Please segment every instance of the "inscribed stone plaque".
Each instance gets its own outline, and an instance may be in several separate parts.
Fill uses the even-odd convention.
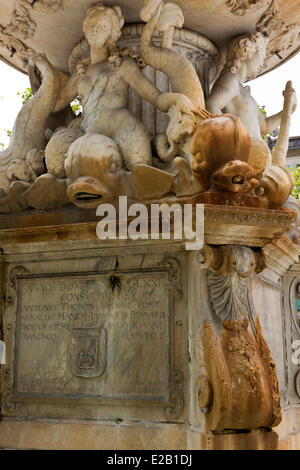
[[[136,273],[130,272],[111,276],[107,274],[90,274],[86,275],[29,277],[18,280],[16,321],[16,348],[14,364],[14,394],[26,397],[86,397],[166,400],[168,396],[169,378],[169,299],[168,276],[166,272],[145,271]]]

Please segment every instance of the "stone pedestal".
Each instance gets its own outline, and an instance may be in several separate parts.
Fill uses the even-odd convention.
[[[276,246],[269,243],[276,233],[278,238],[285,224],[289,226],[291,215],[287,212],[223,207],[218,216],[218,207],[206,206],[206,248],[201,252],[185,251],[185,243],[176,241],[101,241],[96,238],[96,217],[74,208],[66,208],[61,213],[26,213],[3,220],[0,233],[2,290],[2,328],[7,350],[6,364],[1,366],[1,394],[0,448],[24,449],[278,449],[278,434],[271,429],[280,422],[279,389],[284,388],[281,373],[285,359],[283,351],[285,331],[281,324],[276,323],[276,336],[268,338],[267,324],[271,318],[283,318],[280,305],[269,302],[268,290],[280,288],[282,274],[298,259],[299,253],[292,243],[281,237]],[[242,297],[246,292],[253,305],[246,307],[250,320],[262,325],[262,333],[254,334],[245,323],[221,321],[212,286],[216,275],[225,277],[225,283],[235,281]],[[230,275],[219,273],[214,261],[228,259],[234,262],[235,248],[241,251],[241,258],[254,255],[257,274],[247,273],[245,285],[240,278],[240,267],[234,267]],[[275,272],[274,250],[284,247],[285,264],[280,273]],[[252,383],[260,403],[260,412],[251,416],[253,393],[247,388]],[[245,238],[238,238],[237,231],[246,216],[249,241],[245,249]],[[268,228],[262,236],[259,222],[269,217]],[[263,334],[269,341],[276,367],[264,342]],[[238,395],[243,409],[241,415],[234,402]],[[250,295],[255,283],[261,287],[255,293]],[[218,366],[225,379],[214,374]],[[243,342],[248,354],[237,344],[238,340]],[[210,254],[222,252],[222,256],[213,259]],[[279,373],[279,388],[275,371]],[[39,216],[39,225],[33,221]],[[240,370],[240,358],[244,369]]]

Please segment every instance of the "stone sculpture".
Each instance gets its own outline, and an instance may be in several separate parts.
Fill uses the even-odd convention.
[[[255,77],[263,65],[266,54],[268,40],[262,33],[253,33],[252,35],[240,36],[232,41],[228,47],[226,64],[219,78],[215,84],[206,104],[208,110],[213,113],[218,113],[227,112],[239,117],[241,121],[247,129],[252,140],[252,146],[255,145],[255,152],[251,164],[257,171],[258,176],[262,174],[269,162],[270,158],[269,152],[265,150],[267,146],[263,140],[262,135],[272,131],[277,128],[280,121],[280,116],[272,117],[266,121],[257,104],[250,93],[250,88],[243,85],[247,80]]]
[[[47,75],[43,72],[43,83],[31,103],[31,122],[34,115],[39,122],[39,126],[35,128],[35,135],[42,141],[37,144],[31,139],[30,133],[27,140],[26,133],[20,131],[18,123],[16,123],[16,134],[28,143],[30,149],[34,146],[42,148],[45,139],[44,135],[46,120],[52,111],[57,112],[62,110],[79,94],[82,100],[84,112],[79,126],[84,134],[97,133],[112,138],[118,145],[123,158],[124,167],[129,170],[140,164],[149,165],[148,171],[151,178],[152,154],[150,140],[142,123],[138,121],[126,108],[128,86],[134,88],[142,97],[150,102],[159,109],[166,112],[170,107],[175,106],[182,112],[192,116],[192,110],[196,110],[186,97],[177,93],[160,93],[154,86],[141,72],[134,60],[129,57],[122,57],[122,52],[117,49],[116,42],[120,36],[124,20],[119,7],[108,8],[99,3],[88,10],[83,29],[90,47],[91,64],[87,71],[86,64],[80,64],[70,78],[55,69],[47,60],[45,56],[39,54],[32,57],[30,63],[46,70],[53,80],[53,86]],[[89,177],[83,189],[83,179],[85,175],[84,171],[80,176],[80,191],[75,191],[84,194],[83,205],[88,194],[95,198],[95,184],[90,187]],[[5,172],[7,168],[4,164],[18,157],[14,148],[2,156],[2,164]],[[64,174],[64,160],[60,158],[61,166],[54,171],[59,176]],[[23,107],[18,119],[22,121],[22,114],[28,115],[27,108]],[[42,102],[45,115],[43,120],[39,107]],[[6,175],[5,180],[6,184],[3,188],[7,193],[9,181]],[[42,91],[46,90],[47,100],[40,98]],[[49,168],[53,173],[53,163],[47,158]],[[5,197],[5,204],[8,208],[11,197]],[[167,185],[169,185],[169,175],[166,175]],[[50,142],[45,154],[50,154],[49,148]],[[74,141],[78,134],[74,131]],[[56,87],[54,94],[51,87]],[[73,185],[74,190],[74,181],[70,178]],[[153,173],[156,177],[157,170]]]
[[[43,54],[34,54],[30,57],[28,70],[34,97],[24,105],[17,118],[9,148],[0,154],[0,212],[10,212],[29,208],[48,209],[62,206],[71,202],[81,207],[96,207],[105,200],[115,201],[119,195],[128,195],[132,200],[150,202],[166,198],[170,201],[207,192],[248,195],[252,197],[251,204],[274,208],[281,207],[291,192],[293,180],[285,165],[290,117],[296,106],[295,94],[291,84],[286,85],[284,111],[268,118],[264,117],[244,82],[257,76],[264,63],[269,39],[264,33],[258,32],[233,39],[228,48],[226,64],[206,103],[200,80],[192,63],[172,48],[175,28],[182,28],[184,21],[183,13],[177,4],[158,0],[146,0],[139,16],[146,22],[141,38],[140,54],[128,49],[122,50],[116,47],[125,21],[119,6],[108,7],[99,2],[88,9],[83,24],[84,37],[73,50],[69,60],[70,76],[56,69]],[[127,107],[128,91],[130,87],[160,111],[168,114],[169,122],[166,133],[154,136],[158,157],[153,157],[150,137],[143,124]],[[141,70],[147,64],[168,76],[173,92],[160,92]],[[262,136],[280,125],[281,129],[273,160]],[[82,99],[83,115],[76,118],[66,111],[71,101],[78,96]],[[161,44],[153,43],[156,30],[162,35]],[[238,203],[247,205],[251,199],[240,197]]]
[[[278,434],[271,428],[280,425],[282,404],[285,432],[289,432],[285,445],[296,437],[286,423],[297,406],[290,406],[289,371],[284,368],[298,319],[295,295],[299,270],[292,265],[299,260],[299,204],[288,198],[294,181],[285,166],[290,120],[297,102],[291,82],[285,88],[283,112],[269,118],[264,117],[244,82],[257,76],[261,67],[268,62],[270,51],[277,56],[280,25],[289,28],[284,58],[296,48],[296,32],[279,17],[276,0],[214,0],[210,2],[180,1],[187,17],[176,3],[163,0],[144,0],[140,24],[133,4],[142,6],[142,0],[121,1],[123,10],[107,1],[93,5],[93,0],[70,2],[63,0],[15,0],[6,28],[0,25],[0,54],[6,41],[17,66],[27,59],[33,97],[18,114],[9,148],[0,154],[0,213],[27,211],[1,217],[1,291],[0,346],[6,344],[7,359],[1,366],[1,448],[113,448],[138,447],[192,449],[278,449]],[[67,36],[64,52],[41,46],[41,24],[54,18]],[[282,288],[288,280],[295,324],[290,330],[288,316],[281,309]],[[275,151],[271,154],[262,136],[281,124]],[[121,196],[127,196],[128,216],[141,209],[140,216],[126,224]],[[177,230],[183,215],[185,239],[196,234],[196,243],[184,244]],[[168,240],[164,211],[170,209],[174,240]],[[74,98],[80,98],[83,113],[76,117],[69,106]],[[101,239],[99,228],[111,220],[115,234],[108,224],[107,243]],[[229,39],[231,21],[233,31],[257,32]],[[143,209],[152,202],[151,229]],[[141,241],[134,243],[131,228],[137,233],[140,224]],[[83,33],[68,23],[70,15],[83,29]],[[48,52],[36,54],[21,41],[28,41],[35,50]],[[124,14],[131,22],[124,28]],[[95,220],[107,211],[107,219]],[[224,29],[217,19],[225,17]]]
[[[150,140],[142,123],[137,121],[135,117],[126,109],[128,86],[132,87],[141,96],[160,110],[166,112],[174,106],[185,115],[193,117],[192,111],[197,110],[189,100],[183,94],[173,93],[160,93],[148,79],[143,75],[135,62],[129,57],[122,57],[122,52],[117,49],[116,42],[120,36],[124,20],[118,7],[110,8],[104,7],[101,3],[88,10],[86,19],[83,26],[86,38],[90,46],[91,60],[91,65],[87,71],[78,83],[78,91],[82,101],[84,111],[81,129],[86,133],[97,133],[112,138],[118,145],[124,161],[124,165],[127,170],[133,170],[136,165],[152,165],[152,156]],[[80,183],[80,193],[89,194],[90,179],[84,189],[82,177],[86,176],[82,173]],[[90,194],[95,195],[95,183]],[[151,171],[149,167],[148,175],[151,179]],[[72,190],[76,192],[73,183]],[[103,28],[102,38],[100,32]]]
[[[181,28],[183,24],[183,15],[181,10],[175,3],[170,3],[164,4],[162,1],[155,11],[156,2],[152,0],[145,2],[145,7],[141,12],[141,18],[147,22],[144,28],[141,40],[141,53],[145,61],[155,69],[159,70],[164,73],[169,77],[173,91],[183,94],[188,97],[198,111],[198,115],[200,119],[205,119],[209,117],[209,113],[205,111],[204,95],[200,81],[194,68],[190,61],[171,50],[172,46],[174,29],[176,27]],[[169,111],[170,123],[167,131],[167,135],[157,136],[156,143],[159,156],[164,161],[169,161],[176,156],[182,154],[188,158],[189,156],[189,149],[180,149],[179,143],[183,139],[185,135],[189,135],[194,131],[195,121],[187,117],[184,126],[180,125],[180,133],[175,123],[181,122],[183,117],[179,115],[176,107],[171,107]],[[163,34],[161,47],[155,46],[152,42],[152,37],[156,29]]]
[[[289,196],[289,197],[283,206],[284,207],[293,211],[294,215],[294,219],[291,225],[291,226],[290,230],[286,233],[285,234],[292,242],[298,245],[300,244],[300,205],[298,200],[291,196]]]
[[[193,136],[191,146],[191,151],[194,157],[192,163],[192,169],[194,174],[202,185],[203,191],[208,190],[211,185],[213,176],[215,172],[220,170],[223,166],[230,162],[234,163],[235,160],[247,162],[249,157],[250,142],[250,138],[248,133],[238,118],[230,115],[227,115],[207,120],[198,127]],[[239,180],[236,184],[241,188]],[[231,178],[235,178],[233,174]]]
[[[36,92],[33,98],[25,103],[18,115],[13,129],[9,147],[0,154],[0,185],[3,197],[0,201],[0,210],[5,213],[32,207],[42,209],[53,208],[64,204],[67,198],[63,197],[65,190],[54,191],[52,200],[47,188],[40,194],[39,175],[47,186],[49,180],[52,189],[54,177],[44,177],[45,169],[43,164],[45,144],[46,144],[45,131],[49,117],[54,110],[58,96],[61,76],[54,69],[43,54],[37,54],[31,57],[29,64],[29,75],[31,76],[34,90],[34,71],[37,67],[43,77],[43,82]],[[61,181],[55,181],[60,188],[67,186]]]
[[[288,139],[291,114],[295,111],[297,106],[296,93],[289,82],[285,91],[286,98],[283,111],[269,117],[265,117],[254,99],[251,95],[249,87],[244,87],[243,83],[248,80],[257,76],[263,65],[267,50],[268,38],[259,32],[240,37],[234,39],[229,46],[227,54],[227,62],[221,75],[215,84],[211,94],[206,104],[209,111],[216,113],[224,111],[238,116],[249,132],[251,139],[251,148],[248,163],[256,172],[256,176],[259,180],[265,175],[257,190],[257,194],[263,197],[261,202],[264,207],[279,207],[285,202],[293,187],[293,178],[285,166],[285,162],[288,148]],[[280,126],[282,130],[281,135],[275,147],[273,158],[263,138],[264,134],[271,133]]]
[[[194,122],[188,118],[180,128],[180,134],[177,130],[177,123],[182,122],[182,118],[172,106],[169,112],[170,122],[166,134],[157,136],[156,141],[157,150],[161,160],[170,161],[176,156],[185,157],[191,164],[194,175],[186,178],[187,182],[184,186],[184,194],[195,191],[200,192],[208,190],[211,186],[213,173],[231,160],[248,160],[250,141],[248,132],[235,116],[213,116],[205,110],[204,94],[199,78],[191,62],[185,57],[181,56],[172,50],[172,36],[175,27],[182,27],[182,12],[176,4],[170,3],[164,4],[151,0],[145,2],[145,6],[141,13],[141,18],[147,22],[141,40],[141,53],[146,63],[166,74],[170,80],[173,90],[186,95],[198,110]],[[154,45],[152,39],[156,29],[163,34],[161,47]],[[249,192],[259,184],[251,185],[245,190],[245,186],[239,182],[233,188],[240,191]],[[240,178],[240,165],[234,170],[231,164],[231,176],[229,181]],[[177,158],[176,165],[184,165]],[[231,184],[224,185],[228,188],[233,189]],[[247,167],[250,172],[255,173]]]
[[[221,326],[214,328],[209,321],[204,321],[202,334],[206,368],[208,376],[207,383],[211,388],[211,392],[205,403],[202,399],[203,390],[199,398],[200,404],[205,414],[206,420],[206,429],[213,431],[220,431],[226,429],[253,429],[261,426],[273,427],[279,424],[281,420],[280,397],[275,365],[267,345],[263,337],[259,320],[257,314],[253,310],[250,282],[254,272],[259,273],[264,269],[264,258],[260,250],[256,252],[248,247],[236,246],[205,247],[205,255],[207,271],[207,285],[213,311]],[[257,409],[258,401],[262,405]]]

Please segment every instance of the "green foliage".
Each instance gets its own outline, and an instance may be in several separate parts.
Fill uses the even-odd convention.
[[[33,95],[32,92],[31,88],[27,88],[22,92],[18,92],[17,95],[22,97],[22,104],[24,104],[29,100],[31,99]],[[82,106],[78,96],[71,104],[72,109],[75,114],[77,115],[81,113],[82,111]]]
[[[266,114],[265,106],[260,106],[259,108],[261,112],[265,117],[267,113]]]
[[[17,92],[17,96],[21,96],[22,102],[23,105],[32,98],[33,94],[31,88],[27,88],[22,92]],[[78,115],[82,112],[82,106],[79,97],[77,97],[71,104],[72,109],[75,114]],[[3,151],[5,148],[5,144],[1,142],[0,143],[0,151]],[[6,134],[10,139],[12,131],[10,130],[5,130]],[[3,98],[1,97],[0,97],[1,100]]]
[[[267,113],[266,112],[265,106],[259,106],[259,108],[264,117],[266,117]],[[261,137],[266,141],[268,137],[268,134],[266,134]]]
[[[295,179],[295,185],[291,195],[296,199],[300,199],[300,167],[299,167],[295,169],[289,169],[290,171],[293,175]]]
[[[33,97],[31,88],[27,88],[22,92],[18,92],[17,95],[22,97],[22,104],[24,104]]]

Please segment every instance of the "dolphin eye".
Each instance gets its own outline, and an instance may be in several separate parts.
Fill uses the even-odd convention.
[[[232,183],[235,184],[244,184],[244,180],[243,176],[239,175],[237,175],[232,178]]]

